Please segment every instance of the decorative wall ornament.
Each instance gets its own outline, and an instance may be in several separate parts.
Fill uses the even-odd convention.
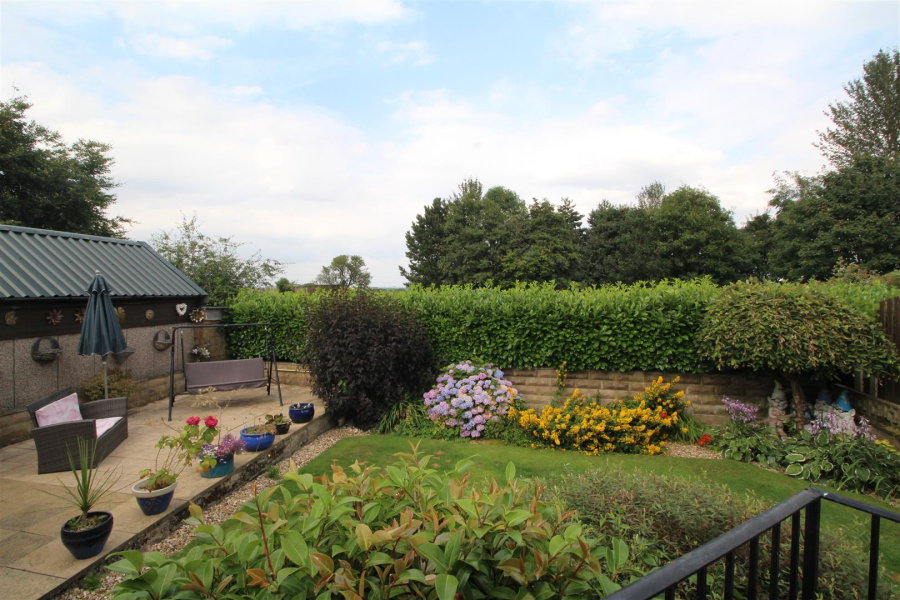
[[[82,308],[75,311],[74,316],[75,320],[80,324],[84,323],[85,314],[85,310],[86,309]]]
[[[173,343],[170,335],[168,331],[164,330],[160,330],[155,333],[153,340],[153,345],[156,350],[161,351],[166,350],[171,347]]]
[[[180,303],[175,306],[176,311],[179,316],[183,316],[187,313],[187,309],[188,307],[186,303]]]
[[[149,309],[145,312],[145,316],[146,320],[152,320],[155,316],[155,314],[153,310]]]
[[[58,309],[48,311],[46,318],[48,324],[53,325],[58,325],[62,320],[63,316],[62,311]]]
[[[120,324],[124,324],[126,316],[126,312],[124,308],[122,307],[117,307],[115,310],[117,318]]]
[[[17,317],[15,311],[8,311],[5,315],[5,324],[9,326],[15,325],[17,322]]]
[[[32,357],[36,362],[44,364],[50,363],[56,360],[62,352],[58,341],[52,337],[43,337],[36,340],[32,347]]]
[[[192,311],[190,317],[191,321],[195,323],[203,323],[206,318],[206,311],[201,308],[197,308]]]

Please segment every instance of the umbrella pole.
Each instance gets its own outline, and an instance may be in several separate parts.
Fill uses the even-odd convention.
[[[108,399],[108,390],[107,367],[107,357],[105,354],[102,361],[103,363],[103,369],[104,391],[104,399]]]

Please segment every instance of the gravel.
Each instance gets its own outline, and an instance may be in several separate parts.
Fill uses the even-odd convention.
[[[701,446],[697,444],[690,444],[674,442],[669,441],[666,445],[666,455],[681,458],[697,458],[704,459],[719,460],[723,458],[721,454],[709,448]]]
[[[282,475],[289,469],[290,461],[298,468],[303,466],[342,439],[368,434],[354,427],[343,427],[330,430],[316,438],[313,442],[302,447],[290,457],[276,464]],[[263,473],[253,481],[239,488],[221,500],[203,509],[205,522],[214,524],[223,522],[237,511],[243,503],[252,497],[251,487],[254,482],[261,490],[277,483]],[[112,588],[123,579],[124,575],[108,572],[100,573],[100,587],[94,590],[85,590],[78,587],[74,587],[56,597],[63,600],[104,600],[112,597]],[[190,525],[182,524],[163,540],[138,548],[142,552],[155,551],[171,556],[187,545],[192,539]]]

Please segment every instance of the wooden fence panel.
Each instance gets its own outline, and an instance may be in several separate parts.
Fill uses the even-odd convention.
[[[882,324],[888,337],[900,348],[900,297],[895,297],[881,301],[879,308],[879,320]],[[890,402],[900,403],[900,382],[888,380],[884,379],[879,387],[877,396]]]

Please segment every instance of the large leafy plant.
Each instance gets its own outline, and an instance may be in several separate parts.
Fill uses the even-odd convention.
[[[127,576],[115,589],[115,598],[372,598],[412,597],[444,600],[486,598],[593,598],[619,588],[612,580],[628,581],[636,572],[625,573],[629,548],[619,540],[611,540],[611,547],[592,545],[571,513],[546,496],[541,484],[517,479],[514,465],[507,465],[505,482],[492,481],[488,488],[473,487],[466,472],[473,462],[464,460],[446,475],[428,467],[430,457],[419,455],[415,449],[384,469],[353,464],[349,473],[334,465],[332,475],[317,478],[291,470],[284,476],[287,482],[258,493],[236,514],[221,525],[205,524],[200,509],[192,506],[195,541],[185,554],[169,559],[158,553],[123,552],[110,568]]]
[[[361,424],[371,424],[393,403],[410,394],[420,394],[428,388],[434,374],[434,362],[429,341],[425,329],[411,313],[389,297],[368,292],[342,289],[322,296],[307,314],[307,361],[314,393],[325,401],[328,411],[337,418],[349,418]]]

